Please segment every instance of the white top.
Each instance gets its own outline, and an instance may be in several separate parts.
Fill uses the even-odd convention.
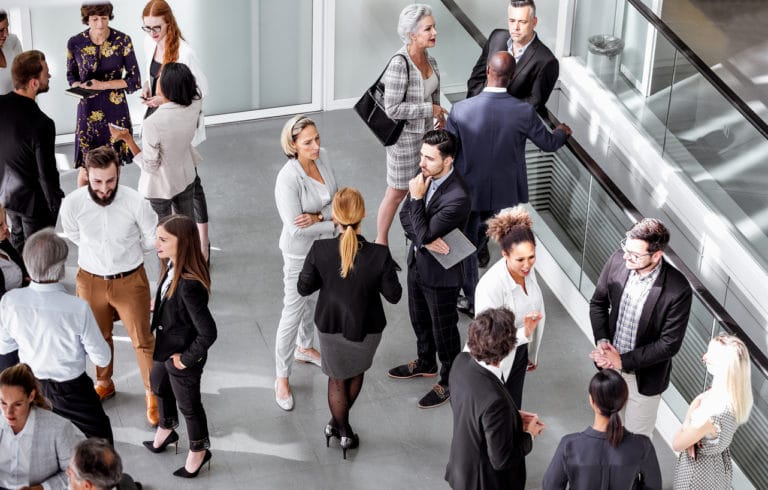
[[[158,218],[148,202],[134,189],[119,184],[115,200],[105,207],[98,204],[91,198],[87,186],[79,188],[66,196],[61,205],[60,214],[64,235],[79,246],[78,264],[81,268],[93,274],[105,276],[129,271],[143,264],[145,253],[154,250]]]
[[[20,361],[29,364],[37,379],[50,379],[61,382],[71,380],[83,374],[86,368],[86,355],[96,366],[106,366],[111,358],[111,353],[87,302],[67,293],[63,285],[59,283],[43,284],[31,283],[29,287],[15,289],[6,293],[0,301],[0,354],[7,354],[17,349]]]
[[[479,313],[487,309],[505,306],[514,312],[517,331],[517,345],[523,345],[529,342],[529,361],[538,364],[538,350],[543,333],[546,317],[542,293],[537,281],[535,269],[533,266],[525,281],[527,295],[523,290],[512,278],[506,266],[506,261],[502,256],[480,279],[475,290],[475,312]],[[538,311],[543,314],[533,335],[530,339],[525,336],[523,322],[525,315],[532,311]],[[501,366],[506,380],[516,351],[513,350],[508,357],[502,360]]]
[[[0,274],[4,274],[5,290],[15,289],[22,285],[23,275],[21,268],[4,252],[0,249]]]
[[[29,485],[30,458],[32,451],[33,434],[35,427],[35,416],[36,410],[31,408],[25,426],[18,434],[14,434],[3,416],[0,422],[7,437],[0,437],[0,488],[21,488]]]
[[[439,80],[436,74],[433,69],[432,75],[426,79],[424,79],[425,102],[432,102],[432,95],[437,89],[439,85]]]
[[[7,67],[5,68],[0,68],[0,95],[4,95],[13,90],[13,84],[11,70],[13,59],[22,52],[21,44],[17,36],[13,34],[9,34],[1,49],[6,59]]]
[[[144,122],[142,132],[142,151],[134,156],[133,162],[142,170],[138,184],[138,191],[146,198],[171,199],[186,189],[196,178],[195,168],[202,159],[192,144],[197,127],[197,116],[201,110],[201,100],[194,100],[188,107],[171,102],[164,103],[149,117]]]

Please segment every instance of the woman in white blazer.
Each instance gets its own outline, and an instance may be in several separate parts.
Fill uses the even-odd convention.
[[[184,214],[194,219],[194,195],[195,165],[201,158],[191,143],[196,130],[196,116],[200,109],[201,102],[195,79],[188,67],[180,63],[168,63],[163,66],[157,88],[158,96],[163,100],[157,111],[145,120],[143,130],[143,149],[139,148],[128,129],[117,129],[111,126],[110,131],[115,139],[126,141],[134,157],[134,161],[141,170],[138,186],[139,192],[147,198],[160,219],[173,213]]]
[[[12,62],[16,55],[20,54],[22,51],[21,43],[17,37],[9,32],[9,23],[7,13],[0,9],[0,95],[6,94],[14,89],[11,73]]]
[[[161,103],[156,93],[157,78],[163,63],[176,62],[187,65],[197,81],[201,99],[205,99],[209,92],[209,85],[196,53],[183,37],[170,7],[165,0],[150,0],[145,6],[142,13],[143,29],[148,35],[144,37],[145,71],[149,76],[142,89],[142,97],[148,108],[145,118],[152,114]],[[206,197],[196,168],[195,171],[194,212],[204,257],[209,260],[210,245],[208,227],[208,213]],[[206,140],[204,118],[202,107],[198,115],[197,129],[192,142],[194,147]]]
[[[76,445],[86,437],[69,421],[50,411],[50,406],[41,393],[39,384],[28,365],[21,362],[0,372],[0,399],[3,417],[0,423],[0,488],[16,488],[40,486],[47,489],[64,490],[68,489],[68,480],[66,470]],[[30,437],[23,436],[30,433]]]
[[[489,308],[507,307],[514,312],[517,331],[517,347],[500,363],[507,388],[518,408],[521,408],[524,379],[527,370],[535,369],[538,363],[538,350],[544,328],[544,305],[542,293],[537,281],[534,266],[536,260],[535,251],[536,244],[530,217],[523,205],[501,211],[497,216],[488,221],[488,235],[501,245],[502,259],[489,268],[479,281],[475,294],[475,310],[477,314]]]

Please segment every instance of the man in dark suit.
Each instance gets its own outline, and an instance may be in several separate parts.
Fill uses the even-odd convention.
[[[544,151],[555,151],[563,145],[572,130],[563,123],[550,133],[535,112],[532,106],[508,94],[506,89],[515,69],[514,57],[506,51],[499,51],[490,56],[486,70],[488,84],[478,96],[458,102],[454,105],[447,122],[447,129],[457,136],[460,144],[455,164],[456,171],[464,178],[472,197],[472,210],[464,232],[479,250],[487,243],[484,222],[501,209],[528,202],[528,186],[525,156],[525,143],[528,138]],[[474,293],[478,278],[478,259],[475,253],[465,260],[465,278],[463,286],[466,302],[458,307],[460,311],[474,317]]]
[[[449,400],[448,378],[452,362],[461,349],[456,302],[463,278],[461,262],[446,270],[430,253],[447,254],[450,250],[443,237],[454,229],[463,229],[470,211],[470,199],[465,184],[452,167],[457,147],[456,136],[445,130],[432,130],[425,133],[422,139],[420,173],[409,182],[409,194],[400,213],[401,224],[410,242],[408,257],[408,292],[409,314],[417,339],[418,359],[392,369],[387,373],[391,378],[406,379],[420,376],[431,377],[437,376],[436,353],[441,363],[440,380],[419,402],[419,408],[432,408],[443,404]]]
[[[692,302],[692,290],[684,275],[663,259],[663,253],[669,241],[669,233],[662,220],[646,218],[638,222],[627,232],[619,250],[611,256],[600,275],[596,289],[590,302],[590,319],[597,348],[590,355],[599,368],[613,368],[621,372],[629,387],[629,398],[622,417],[626,430],[651,437],[654,429],[661,393],[669,386],[672,358],[680,349],[686,330]]]
[[[4,204],[12,228],[10,240],[17,251],[22,252],[26,238],[36,231],[49,226],[55,226],[63,193],[61,189],[55,158],[55,123],[41,111],[35,101],[36,95],[48,91],[50,76],[44,53],[34,50],[21,53],[13,60],[12,73],[15,90],[0,97],[0,195],[0,203]]]
[[[492,32],[487,41],[467,83],[468,90],[467,99],[481,93],[486,83],[486,65],[489,57],[498,51],[509,51],[515,58],[517,69],[506,86],[509,94],[531,104],[542,116],[546,115],[545,105],[553,89],[559,74],[559,63],[552,53],[539,39],[535,32],[537,21],[535,4],[533,0],[511,0],[508,9],[508,30],[497,29]]]
[[[502,359],[512,351],[516,343],[516,330],[514,324],[514,314],[506,308],[485,310],[469,325],[468,342],[469,353],[463,352],[455,359],[450,385],[452,394],[451,403],[453,414],[453,436],[445,478],[453,489],[525,489],[526,471],[524,457],[531,451],[533,438],[541,433],[544,427],[535,414],[520,412],[504,385],[499,365]]]

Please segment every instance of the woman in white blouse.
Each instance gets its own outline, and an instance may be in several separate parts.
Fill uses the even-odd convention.
[[[7,13],[0,9],[0,95],[6,94],[14,89],[11,72],[12,63],[15,56],[22,52],[21,43],[17,37],[9,32],[9,23]]]
[[[518,338],[517,347],[500,364],[506,386],[518,408],[521,408],[523,387],[526,371],[535,369],[538,363],[538,349],[544,327],[544,304],[541,290],[537,282],[534,266],[536,259],[535,251],[536,245],[532,227],[532,220],[523,206],[518,206],[502,211],[488,222],[488,236],[500,244],[502,251],[502,259],[489,268],[478,283],[475,295],[475,306],[476,314],[491,308],[506,307],[514,312]]]
[[[129,131],[110,126],[110,131],[115,140],[125,140],[134,156],[134,161],[141,170],[138,186],[139,192],[147,198],[160,219],[174,213],[186,215],[194,219],[194,183],[196,175],[195,168],[196,164],[201,158],[192,144],[197,126],[197,118],[201,105],[200,95],[194,76],[186,65],[179,63],[168,63],[163,66],[158,83],[157,92],[162,101],[157,111],[145,120],[143,130],[143,149],[139,148]]]

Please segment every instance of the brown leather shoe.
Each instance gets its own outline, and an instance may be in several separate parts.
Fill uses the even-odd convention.
[[[102,402],[115,396],[116,392],[114,383],[111,380],[109,386],[94,385],[94,389]]]
[[[153,427],[157,427],[159,422],[159,414],[156,396],[150,393],[151,394],[146,394],[146,415],[148,423]]]

